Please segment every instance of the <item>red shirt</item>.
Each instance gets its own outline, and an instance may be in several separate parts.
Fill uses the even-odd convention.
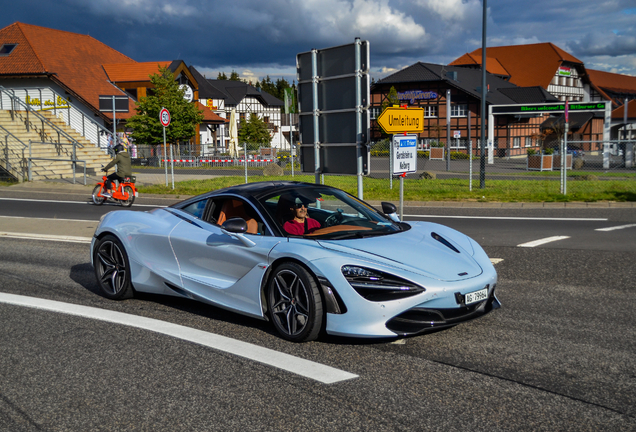
[[[292,219],[292,220],[285,222],[283,227],[286,232],[292,235],[296,235],[301,236],[305,233],[305,227],[304,223],[299,223]],[[317,229],[320,228],[320,224],[316,219],[306,218],[307,223],[308,233],[311,233]]]

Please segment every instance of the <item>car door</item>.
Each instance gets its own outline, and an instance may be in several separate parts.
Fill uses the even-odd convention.
[[[200,218],[182,211],[183,221],[170,233],[170,242],[179,265],[182,287],[195,298],[211,302],[219,306],[242,312],[246,314],[261,317],[262,313],[260,293],[261,280],[267,268],[269,251],[282,239],[272,236],[259,218],[258,223],[264,228],[257,234],[228,235],[217,223],[219,209],[223,206],[224,198],[211,198],[206,204],[206,217]],[[240,198],[232,197],[230,199],[241,199],[244,206],[252,206]],[[249,241],[241,241],[240,235],[245,236]]]

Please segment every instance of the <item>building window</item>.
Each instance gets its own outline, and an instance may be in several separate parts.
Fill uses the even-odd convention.
[[[380,115],[381,111],[381,107],[370,107],[369,110],[370,117],[371,119],[375,119]]]
[[[434,118],[438,117],[438,107],[435,105],[429,105],[424,107],[424,115],[425,117]]]
[[[531,147],[532,145],[532,137],[525,137],[525,147]]]
[[[466,117],[467,115],[467,105],[465,104],[458,104],[456,105],[451,105],[451,117]]]
[[[10,55],[13,50],[17,47],[17,44],[2,44],[4,45],[0,46],[0,56],[6,56]]]
[[[521,137],[513,137],[513,148],[520,148],[521,141]]]

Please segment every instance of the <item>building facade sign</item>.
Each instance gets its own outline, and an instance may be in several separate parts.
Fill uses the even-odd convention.
[[[561,76],[567,76],[567,77],[571,76],[572,72],[570,67],[561,66],[558,70],[558,75]]]
[[[61,108],[69,108],[68,101],[59,96],[54,100],[48,100],[42,101],[38,98],[31,98],[28,94],[26,97],[26,103],[32,106],[39,106],[46,107],[42,110]]]
[[[438,98],[438,94],[432,91],[410,90],[412,91],[400,92],[397,93],[399,100],[408,100],[412,104],[414,104],[416,100],[429,100]]]

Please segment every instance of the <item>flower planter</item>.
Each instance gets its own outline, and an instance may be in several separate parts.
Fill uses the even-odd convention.
[[[553,168],[553,155],[529,155],[527,159],[527,170],[534,170],[545,171],[543,170],[551,171]]]
[[[442,147],[431,147],[429,153],[429,159],[431,160],[436,159],[443,160],[444,158],[444,148]]]
[[[553,156],[553,168],[556,169],[560,169],[561,167],[561,157],[560,155],[557,155]],[[566,167],[565,165],[566,170],[568,169],[572,169],[573,163],[573,159],[572,154],[568,154],[566,158]]]

